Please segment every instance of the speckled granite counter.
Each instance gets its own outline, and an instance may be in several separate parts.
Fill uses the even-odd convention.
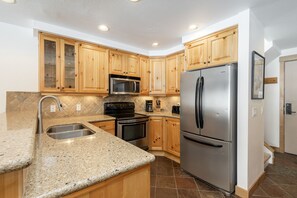
[[[34,147],[35,135],[37,124],[37,111],[25,111],[23,112],[12,112],[4,113],[0,114],[0,174],[9,172],[23,168],[28,166],[32,163],[34,151]]]
[[[170,112],[156,112],[158,111],[152,112],[147,112],[141,111],[143,112],[135,112],[137,113],[149,116],[154,116],[167,117],[176,118],[180,118],[180,115],[178,114],[174,114]]]
[[[74,118],[68,118],[44,120],[44,128],[54,125],[74,123],[81,123],[95,131],[95,135],[65,140],[55,140],[44,134],[36,136],[36,151],[32,165],[28,167],[25,177],[25,198],[44,197],[59,197],[71,193],[125,172],[152,162],[155,158],[154,156],[98,128],[88,123],[91,122],[115,119],[111,117],[102,115],[104,116],[93,116]]]

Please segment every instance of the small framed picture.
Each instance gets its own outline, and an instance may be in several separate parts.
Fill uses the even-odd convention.
[[[265,69],[265,58],[255,51],[253,51],[252,54],[252,87],[251,91],[252,91],[251,95],[251,99],[264,99],[264,87]]]

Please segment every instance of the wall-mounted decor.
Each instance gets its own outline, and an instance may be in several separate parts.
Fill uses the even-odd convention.
[[[264,86],[265,68],[265,58],[258,53],[254,51],[252,53],[252,89],[251,98],[254,99],[264,99]]]
[[[268,77],[270,78],[265,78],[265,84],[277,84],[278,82],[278,78],[276,77]]]

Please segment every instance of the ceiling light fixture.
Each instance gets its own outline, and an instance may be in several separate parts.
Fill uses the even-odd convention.
[[[156,47],[157,46],[160,44],[158,42],[154,42],[153,44],[152,42],[152,46]]]
[[[192,25],[190,25],[189,28],[190,30],[194,30],[198,29],[198,26],[194,24]]]
[[[132,2],[139,2],[141,0],[129,0]]]
[[[12,4],[16,3],[16,0],[1,0],[6,3]]]
[[[98,28],[100,30],[105,32],[110,30],[109,29],[106,25],[99,25]]]

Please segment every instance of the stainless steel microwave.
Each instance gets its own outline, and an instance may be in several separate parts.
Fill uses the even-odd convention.
[[[108,92],[112,95],[139,95],[140,93],[140,78],[138,77],[133,77],[118,75],[111,74],[110,77],[110,84],[109,82],[110,90],[109,88],[110,92]]]

